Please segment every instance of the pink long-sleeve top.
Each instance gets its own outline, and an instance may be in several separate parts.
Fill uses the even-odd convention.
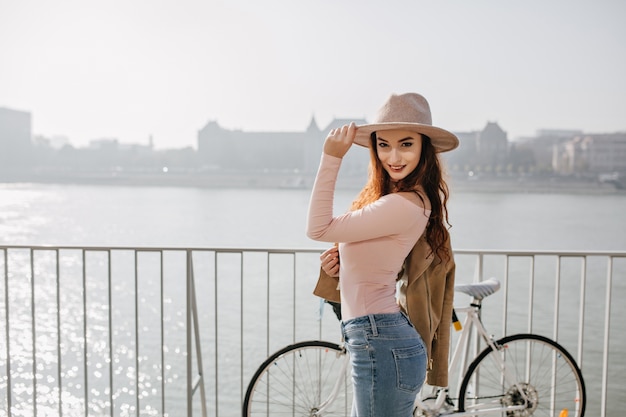
[[[394,193],[386,195],[359,210],[351,211],[337,217],[333,217],[333,203],[336,180],[342,159],[323,153],[312,193],[309,208],[307,226],[307,236],[314,240],[339,243],[340,265],[340,284],[342,308],[342,317],[343,321],[370,314],[399,312],[399,307],[396,301],[396,279],[405,259],[425,229],[431,212],[410,200],[405,193]]]

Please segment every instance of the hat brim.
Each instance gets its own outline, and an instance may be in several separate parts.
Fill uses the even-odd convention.
[[[354,142],[360,146],[369,147],[371,133],[378,131],[391,130],[404,130],[411,131],[423,134],[429,137],[433,146],[437,152],[446,152],[457,148],[459,144],[458,138],[452,133],[444,129],[429,125],[417,123],[405,123],[388,122],[384,123],[380,123],[360,125],[356,126],[357,130]]]

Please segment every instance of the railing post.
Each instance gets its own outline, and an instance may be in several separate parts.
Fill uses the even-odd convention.
[[[192,354],[191,349],[192,343],[191,339],[192,337],[191,316],[192,318],[191,307],[191,251],[187,249],[186,254],[186,366],[187,370],[186,374],[187,384],[187,417],[192,417],[193,413],[192,402],[193,393],[192,386]]]
[[[510,257],[507,253],[504,260],[504,267],[502,288],[503,292],[503,305],[502,335],[507,335],[508,319],[508,312],[509,278],[509,266]]]
[[[558,321],[560,310],[560,299],[561,277],[561,266],[562,260],[561,256],[557,256],[557,260],[555,274],[555,283],[554,300],[553,302],[554,306],[554,310],[552,336],[553,340],[558,340],[559,320]]]
[[[63,390],[62,389],[62,352],[61,348],[62,344],[61,337],[61,300],[60,265],[60,256],[58,248],[54,250],[55,256],[55,273],[56,295],[56,318],[57,330],[56,334],[57,338],[57,366],[58,400],[58,413],[59,417],[62,417],[63,413],[62,406],[63,402],[62,397]],[[112,367],[112,360],[109,360],[109,366]],[[111,309],[109,305],[109,318],[111,313]],[[110,285],[109,287],[109,300],[110,298]],[[109,320],[109,325],[110,327],[111,320]],[[113,401],[110,401],[112,407]],[[109,330],[109,336],[111,333]]]
[[[140,363],[139,359],[140,351],[139,328],[140,330],[139,321],[139,276],[138,265],[139,261],[138,256],[138,250],[134,250],[134,300],[135,330],[135,381],[135,406],[137,411],[137,415],[140,415],[139,386],[140,373],[139,370]]]
[[[534,298],[535,276],[535,256],[531,255],[530,261],[529,276],[528,313],[527,333],[532,333],[533,329],[533,308]]]
[[[31,299],[31,317],[32,359],[32,370],[33,392],[33,416],[37,417],[37,366],[36,343],[36,324],[35,291],[34,257],[34,248],[31,248],[29,252],[30,269]]]
[[[187,248],[186,253],[186,288],[187,300],[186,337],[187,345],[186,349],[187,355],[187,416],[192,417],[193,413],[193,397],[197,388],[200,387],[200,395],[202,416],[207,417],[206,400],[202,360],[201,343],[200,339],[195,287],[193,268],[193,251]],[[196,359],[198,370],[197,378],[192,379],[193,366],[192,357],[192,337],[194,337],[195,343]]]
[[[7,415],[10,415],[12,407],[12,385],[11,370],[10,337],[9,319],[10,315],[9,300],[9,290],[8,267],[8,249],[3,249],[4,262],[5,302],[5,326],[6,348],[6,367],[7,389]]]
[[[606,406],[608,386],[608,373],[609,345],[610,323],[610,317],[611,307],[610,305],[611,299],[612,281],[613,257],[609,255],[607,269],[607,274],[605,306],[605,317],[604,330],[603,351],[602,376],[602,392],[600,402],[601,400],[601,417],[606,417]]]
[[[583,356],[583,347],[585,315],[585,307],[587,274],[587,257],[583,257],[582,260],[580,285],[579,308],[578,338],[577,362],[582,366]]]

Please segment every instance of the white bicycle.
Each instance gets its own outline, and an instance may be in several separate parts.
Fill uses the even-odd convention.
[[[422,392],[416,399],[413,416],[435,417],[444,415],[465,416],[481,416],[485,415],[515,417],[538,416],[561,417],[583,417],[585,412],[586,396],[583,376],[573,357],[558,343],[543,336],[532,334],[516,334],[496,340],[490,337],[480,318],[482,300],[500,289],[498,280],[490,279],[480,283],[456,286],[455,290],[472,296],[470,306],[455,309],[455,313],[465,314],[465,319],[449,365],[450,374],[460,366],[463,354],[469,351],[470,336],[475,329],[487,346],[473,360],[464,372],[459,372],[460,383],[457,397],[451,397],[448,388],[438,388],[429,394]],[[343,345],[322,341],[303,341],[281,349],[269,357],[257,370],[248,386],[243,405],[243,417],[297,416],[302,417],[349,416],[351,411],[352,388],[348,355]]]

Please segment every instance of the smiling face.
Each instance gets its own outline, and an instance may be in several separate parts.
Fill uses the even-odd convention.
[[[402,180],[408,175],[417,167],[420,160],[422,145],[422,135],[416,132],[401,130],[385,130],[376,132],[376,149],[377,155],[383,167],[389,175],[392,181],[396,182]]]

